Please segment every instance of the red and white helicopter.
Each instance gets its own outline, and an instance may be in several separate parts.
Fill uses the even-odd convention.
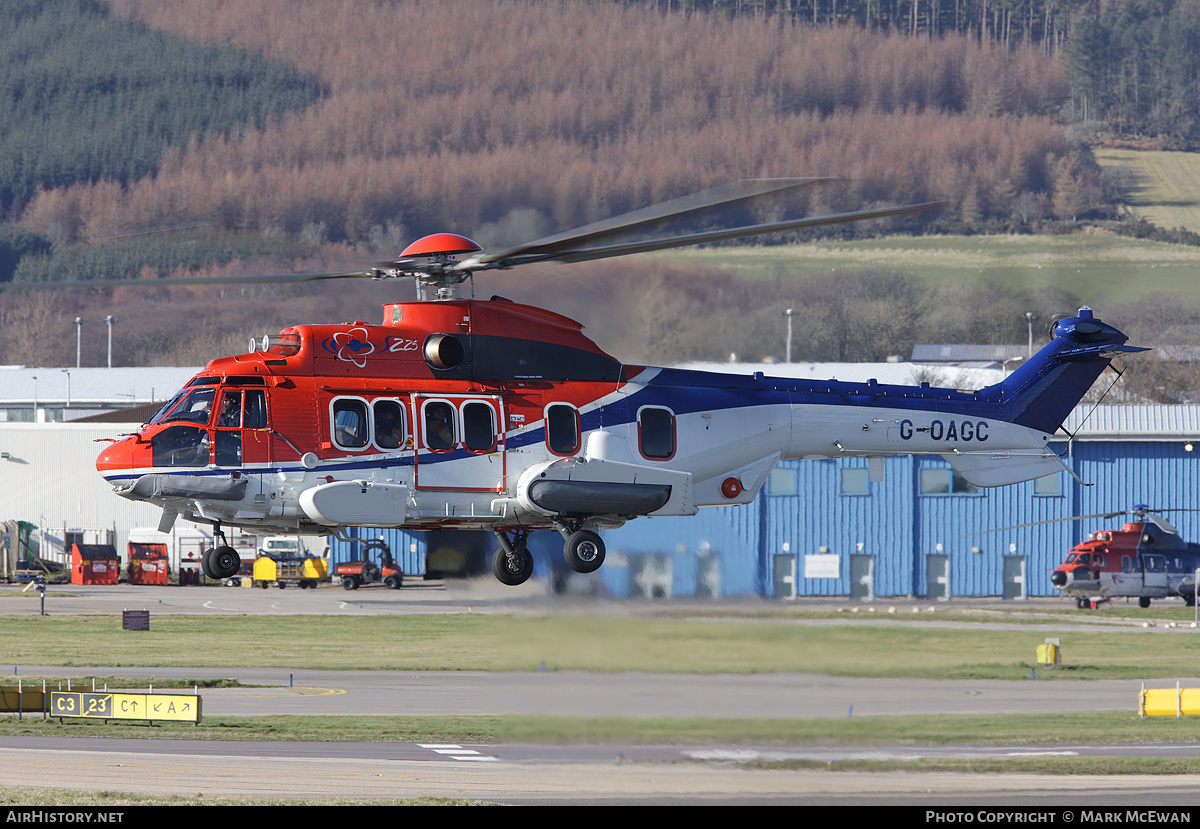
[[[1035,478],[1065,468],[1047,442],[1114,355],[1143,350],[1125,345],[1127,337],[1085,309],[1055,325],[1051,342],[999,385],[969,390],[731,375],[623,364],[584,336],[581,324],[558,314],[501,299],[457,299],[456,288],[478,271],[544,261],[577,262],[807,227],[897,215],[936,207],[926,204],[852,212],[623,243],[609,243],[613,237],[706,209],[788,190],[818,179],[749,181],[717,188],[488,255],[466,237],[443,233],[422,238],[382,266],[348,273],[242,278],[240,282],[352,277],[416,277],[419,301],[386,304],[380,324],[297,325],[265,339],[249,353],[213,360],[136,433],[118,440],[100,454],[96,467],[120,495],[162,507],[161,530],[169,529],[177,516],[214,525],[217,539],[229,524],[274,533],[339,534],[351,526],[492,531],[499,543],[492,571],[505,585],[525,582],[534,565],[525,543],[531,531],[555,528],[565,539],[564,556],[574,571],[594,572],[605,559],[600,531],[642,516],[688,516],[705,506],[741,505],[753,500],[778,460],[866,456],[872,479],[882,480],[884,457],[917,453],[939,454],[976,486],[1001,486]],[[224,543],[204,555],[205,573],[219,579],[241,566],[237,552]],[[192,281],[235,281],[217,276]]]
[[[1108,601],[1115,597],[1136,597],[1143,608],[1149,607],[1152,599],[1179,596],[1190,606],[1195,605],[1196,595],[1195,573],[1200,564],[1200,544],[1185,542],[1172,524],[1145,505],[1135,505],[1134,509],[1054,520],[1067,521],[1114,517],[1131,513],[1136,520],[1124,523],[1122,529],[1093,531],[1087,540],[1076,546],[1051,574],[1051,583],[1065,596],[1074,597],[1079,609],[1093,609],[1098,602]]]

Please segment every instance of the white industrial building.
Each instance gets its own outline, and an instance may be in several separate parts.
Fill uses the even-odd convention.
[[[193,367],[107,368],[32,368],[0,366],[0,522],[22,521],[38,526],[32,542],[41,556],[65,565],[71,542],[113,544],[122,558],[131,528],[158,526],[159,509],[117,497],[95,469],[94,461],[106,442],[135,429],[152,416],[154,409],[190,380],[199,369]],[[82,418],[116,418],[108,422],[80,422]]]
[[[71,421],[128,408],[138,408],[167,400],[200,370],[194,367],[118,367],[30,368],[22,366],[0,366],[0,422],[42,423]]]

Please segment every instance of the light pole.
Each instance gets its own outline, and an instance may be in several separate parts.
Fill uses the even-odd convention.
[[[1027,321],[1029,334],[1028,335],[1028,357],[1031,357],[1033,353],[1033,322],[1039,320],[1038,316],[1031,312],[1026,312],[1022,317]]]
[[[38,407],[39,403],[38,398],[38,378],[35,374],[32,378],[34,385],[33,416],[33,421],[36,425],[38,421]]]
[[[62,372],[66,374],[67,379],[66,398],[66,408],[70,409],[71,401],[71,377],[69,369],[61,369]]]
[[[107,327],[108,342],[107,353],[107,365],[110,369],[112,366],[112,326],[115,321],[112,315],[107,315],[105,319]]]
[[[81,367],[81,331],[82,317],[76,317],[74,321],[77,331],[76,368]]]
[[[793,324],[794,310],[789,308],[783,314],[787,319],[786,357],[786,362],[790,364],[792,360]]]

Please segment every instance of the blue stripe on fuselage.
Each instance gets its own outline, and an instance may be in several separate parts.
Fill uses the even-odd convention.
[[[961,392],[953,389],[846,382],[834,380],[804,380],[774,377],[754,377],[681,369],[661,369],[642,389],[624,398],[633,409],[652,401],[667,405],[677,414],[761,405],[786,404],[894,408],[985,417],[1004,420],[1005,407],[999,386],[992,386],[977,392]]]

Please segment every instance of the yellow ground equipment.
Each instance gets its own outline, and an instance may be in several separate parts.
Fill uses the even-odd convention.
[[[327,579],[327,568],[324,559],[312,557],[287,557],[273,558],[261,555],[254,563],[253,578],[255,584],[265,590],[273,583],[283,590],[289,583],[297,584],[302,588],[316,588],[318,582]]]

